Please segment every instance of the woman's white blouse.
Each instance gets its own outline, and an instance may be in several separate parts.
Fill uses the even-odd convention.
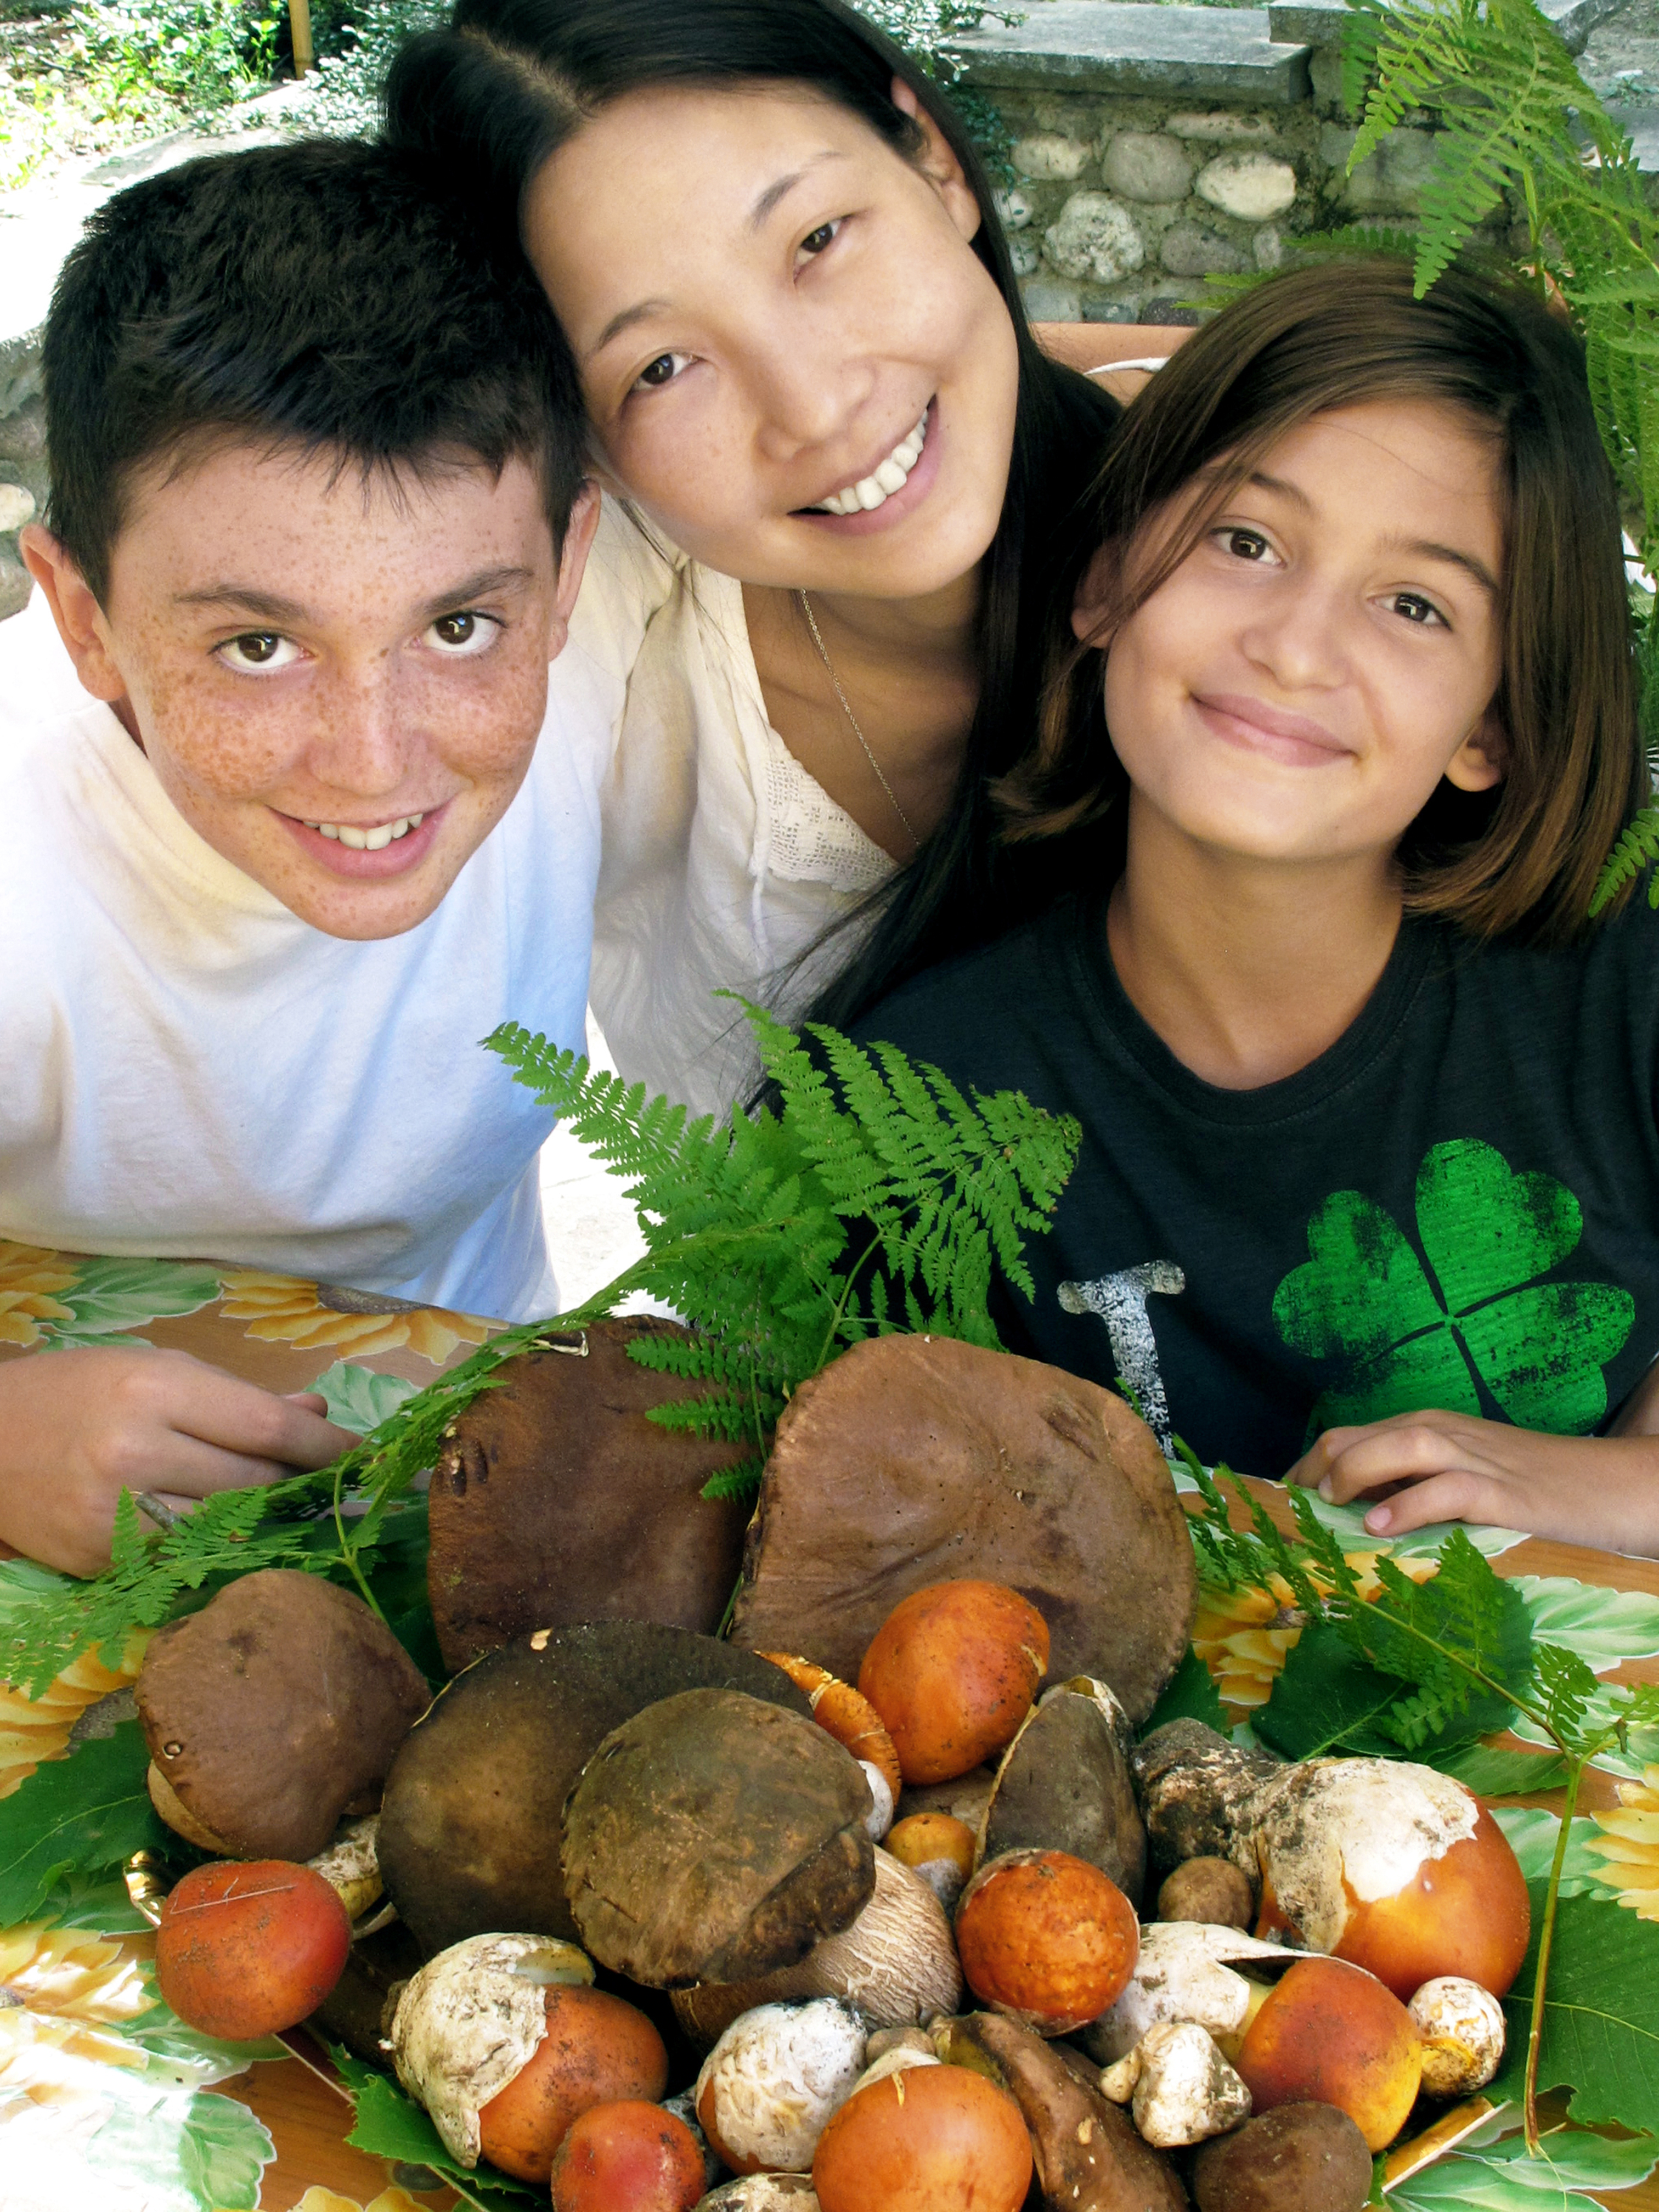
[[[721,1113],[749,1088],[759,1067],[740,1009],[720,988],[763,1002],[789,1018],[854,948],[847,933],[803,963],[824,933],[893,874],[896,864],[801,767],[769,721],[747,632],[740,584],[664,544],[607,495],[566,651],[552,665],[546,742],[559,743],[566,688],[588,700],[596,670],[613,714],[599,759],[602,841],[590,992],[593,1009],[622,1074],[702,1112]]]

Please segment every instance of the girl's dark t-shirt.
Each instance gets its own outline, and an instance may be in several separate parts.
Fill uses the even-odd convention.
[[[1107,1383],[1121,1376],[1165,1442],[1173,1429],[1206,1460],[1267,1476],[1282,1474],[1322,1429],[1411,1410],[1446,1409],[1566,1435],[1603,1428],[1659,1351],[1659,920],[1639,896],[1577,947],[1478,946],[1443,926],[1408,919],[1369,1003],[1330,1049],[1291,1078],[1249,1091],[1216,1088],[1181,1064],[1128,1002],[1107,951],[1103,906],[1066,906],[992,946],[928,972],[883,1002],[860,1026],[969,1087],[1015,1090],[1082,1124],[1082,1151],[1048,1234],[1028,1241],[1036,1302],[1003,1286],[995,1317],[1007,1346]]]

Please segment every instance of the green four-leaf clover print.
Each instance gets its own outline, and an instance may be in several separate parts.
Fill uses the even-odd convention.
[[[1632,1296],[1609,1283],[1539,1280],[1574,1251],[1582,1233],[1581,1207],[1567,1187],[1544,1173],[1515,1174],[1496,1148],[1474,1139],[1433,1146],[1419,1168],[1415,1194],[1416,1230],[1429,1270],[1390,1215],[1358,1190],[1338,1191],[1326,1200],[1308,1225],[1309,1261],[1285,1277],[1273,1297],[1273,1319],[1285,1343],[1318,1360],[1342,1360],[1345,1370],[1320,1395],[1308,1432],[1432,1407],[1479,1416],[1482,1410],[1475,1376],[1516,1425],[1558,1434],[1589,1433],[1607,1410],[1604,1366],[1622,1347],[1634,1320]]]

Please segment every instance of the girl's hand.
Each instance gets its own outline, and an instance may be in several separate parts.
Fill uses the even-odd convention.
[[[1559,1437],[1460,1414],[1428,1410],[1325,1431],[1286,1477],[1338,1504],[1382,1495],[1364,1517],[1368,1532],[1389,1538],[1431,1522],[1458,1520],[1511,1528],[1588,1547],[1659,1556],[1659,1439],[1642,1437]]]
[[[177,1351],[111,1346],[40,1352],[0,1364],[0,1539],[42,1564],[84,1577],[108,1566],[114,1510],[122,1489],[152,1493],[175,1512],[222,1488],[272,1482],[296,1469],[320,1469],[358,1439],[324,1418],[325,1400],[313,1393],[281,1397]]]

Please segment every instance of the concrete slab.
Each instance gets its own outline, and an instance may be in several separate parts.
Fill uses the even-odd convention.
[[[969,86],[1206,98],[1231,95],[1257,106],[1291,106],[1308,96],[1309,82],[1306,51],[1271,39],[1267,9],[1160,4],[1160,0],[1045,0],[1012,27],[987,27],[952,40]]]
[[[1343,20],[1351,13],[1344,0],[1272,0],[1267,9],[1273,42],[1333,46],[1341,41]],[[1593,29],[1621,5],[1624,0],[1538,0],[1543,13],[1552,20],[1571,53],[1580,53]]]

